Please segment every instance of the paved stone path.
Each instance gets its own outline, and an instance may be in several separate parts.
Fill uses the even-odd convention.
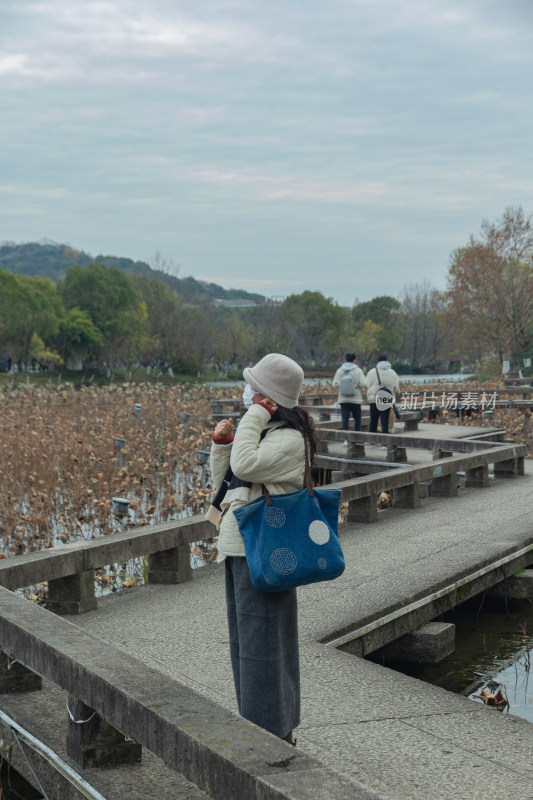
[[[456,499],[427,498],[417,510],[390,509],[379,514],[378,523],[339,526],[348,568],[342,577],[333,583],[301,588],[299,594],[303,708],[297,746],[330,766],[366,784],[392,800],[533,800],[533,726],[526,722],[325,645],[319,639],[402,602],[475,569],[510,548],[533,542],[532,461],[526,461],[526,476],[513,479],[492,481],[488,489],[462,489]],[[99,610],[72,620],[232,710],[236,711],[229,657],[224,601],[223,565],[213,565],[197,570],[193,581],[177,586],[142,586],[99,600]]]

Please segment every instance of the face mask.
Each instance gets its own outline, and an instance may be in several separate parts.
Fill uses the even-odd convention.
[[[249,384],[246,384],[242,397],[244,406],[247,407],[251,406],[253,403],[253,397],[255,392]]]

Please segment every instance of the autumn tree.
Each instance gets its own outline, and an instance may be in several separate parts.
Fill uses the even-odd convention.
[[[501,361],[508,359],[517,364],[520,356],[529,350],[533,340],[533,233],[532,216],[527,217],[522,208],[509,207],[495,223],[483,222],[479,237],[471,236],[467,245],[452,253],[448,277],[449,316],[458,345],[478,358],[494,351]]]
[[[360,367],[368,368],[375,358],[380,349],[380,342],[383,336],[383,327],[368,318],[357,330],[356,334],[346,342],[346,349],[356,353],[358,362]]]

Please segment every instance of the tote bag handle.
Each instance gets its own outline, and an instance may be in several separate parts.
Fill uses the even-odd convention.
[[[313,488],[311,470],[309,460],[308,448],[308,444],[307,440],[304,435],[305,457],[305,485],[307,489],[309,496],[313,496]],[[265,499],[266,505],[270,506],[272,503],[270,494],[266,488],[265,484],[262,484],[262,492]]]

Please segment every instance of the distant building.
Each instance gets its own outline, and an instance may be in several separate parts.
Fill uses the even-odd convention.
[[[259,305],[259,303],[250,300],[244,299],[214,299],[213,302],[220,306],[241,308],[250,307],[255,307]]]

